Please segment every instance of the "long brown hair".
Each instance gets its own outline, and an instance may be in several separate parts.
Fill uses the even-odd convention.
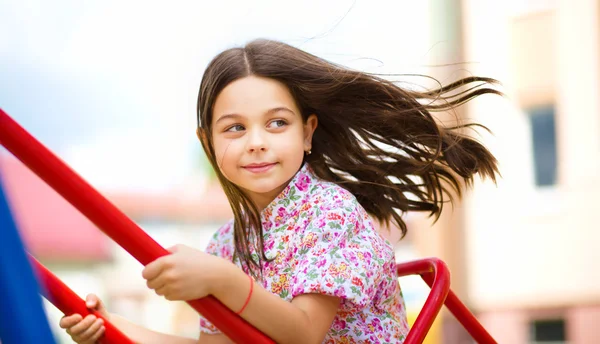
[[[319,178],[336,183],[350,191],[371,216],[381,222],[388,223],[392,220],[405,235],[407,227],[400,214],[410,211],[426,211],[438,219],[447,195],[461,195],[461,184],[471,185],[475,173],[494,180],[498,172],[496,159],[483,145],[461,133],[461,129],[478,124],[465,124],[444,128],[433,118],[432,113],[449,111],[482,94],[501,94],[488,86],[497,82],[491,78],[469,77],[435,89],[420,92],[401,88],[395,83],[380,76],[353,70],[332,63],[284,43],[270,40],[255,40],[243,47],[228,49],[216,56],[207,67],[200,86],[197,105],[198,125],[204,134],[203,147],[228,198],[234,214],[234,231],[235,253],[252,274],[260,272],[264,261],[263,232],[259,211],[246,195],[235,185],[228,181],[220,171],[215,158],[211,129],[212,112],[215,100],[224,87],[236,80],[251,75],[275,79],[287,86],[294,98],[305,121],[310,114],[317,114],[319,124],[313,136],[312,154],[305,158]],[[250,244],[255,243],[258,256],[251,257]]]

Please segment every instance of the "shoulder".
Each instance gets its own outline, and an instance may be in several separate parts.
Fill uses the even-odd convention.
[[[313,187],[310,197],[310,201],[313,205],[314,215],[317,217],[331,213],[335,213],[346,216],[353,216],[360,220],[365,220],[369,218],[365,210],[360,204],[355,196],[351,192],[336,184],[331,182],[323,181],[319,180]]]
[[[378,232],[370,216],[351,192],[334,183],[323,181],[319,181],[311,194],[310,201],[312,205],[311,213],[308,217],[304,231],[304,235],[308,237],[318,235],[322,240],[340,244],[340,240],[350,242],[354,245],[364,245],[376,249],[382,255],[389,256],[393,251],[390,245]]]
[[[341,306],[342,310],[356,313],[373,303],[381,281],[387,275],[394,261],[393,248],[385,242],[376,230],[370,217],[351,192],[333,183],[319,182],[312,191],[310,201],[317,204],[311,207],[295,244],[295,275],[293,281],[292,295],[318,293],[340,297],[345,300]]]
[[[357,232],[369,232],[375,230],[368,214],[351,192],[336,184],[329,182],[320,180],[311,187],[310,197],[306,200],[310,206],[310,211],[307,217],[307,226],[305,230],[310,231],[319,231],[336,232],[350,234]]]
[[[205,252],[211,254],[216,255],[225,258],[229,258],[233,257],[233,248],[234,250],[233,242],[234,220],[232,219],[218,229],[212,236],[207,246]]]

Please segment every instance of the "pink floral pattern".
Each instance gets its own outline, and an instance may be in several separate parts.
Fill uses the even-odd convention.
[[[351,193],[337,185],[318,179],[306,164],[282,192],[261,214],[264,232],[265,255],[273,260],[264,264],[262,286],[289,302],[296,296],[307,293],[318,293],[340,297],[342,301],[339,310],[323,343],[402,343],[408,331],[404,302],[395,270],[395,259],[392,245],[377,233],[368,215]],[[229,260],[233,260],[233,220],[216,231],[206,251]],[[200,325],[202,332],[215,333],[220,332],[201,316]],[[240,262],[235,258],[235,263],[240,267]]]

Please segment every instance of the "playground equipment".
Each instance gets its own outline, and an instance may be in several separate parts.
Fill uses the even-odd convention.
[[[25,130],[0,108],[0,143],[16,157],[87,217],[102,231],[144,265],[169,253],[131,220]],[[84,316],[92,312],[86,308],[84,301],[34,258],[29,255],[29,264],[7,206],[0,204],[0,209],[6,207],[5,216],[0,216],[1,238],[10,236],[10,240],[0,240],[0,286],[11,294],[3,297],[11,301],[0,306],[0,341],[5,344],[51,343],[52,341],[39,297],[32,297],[38,290],[31,271],[32,266],[41,281],[43,295],[65,314],[79,313]],[[450,289],[450,274],[445,264],[439,259],[431,258],[396,265],[399,277],[418,273],[432,289],[404,343],[413,344],[422,342],[444,303],[478,343],[496,343],[471,313]],[[187,301],[191,306],[236,343],[274,343],[271,339],[223,305],[220,301],[211,296],[202,299]],[[126,336],[106,321],[106,331],[102,343],[133,343]],[[15,277],[21,275],[25,281],[16,282]],[[20,264],[10,265],[15,259],[20,260]],[[12,251],[4,248],[12,244]],[[3,195],[0,200],[5,203]]]

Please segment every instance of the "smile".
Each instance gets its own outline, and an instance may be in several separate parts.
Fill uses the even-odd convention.
[[[268,171],[276,165],[276,163],[265,163],[263,164],[254,164],[243,166],[243,168],[253,173],[264,173]]]

